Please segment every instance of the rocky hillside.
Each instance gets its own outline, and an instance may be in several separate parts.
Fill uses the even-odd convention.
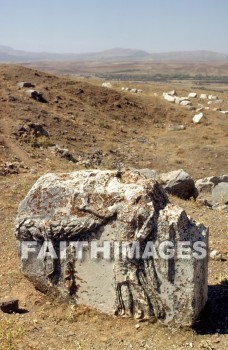
[[[19,66],[1,65],[0,70],[0,118],[1,122],[0,137],[0,144],[1,174],[7,173],[6,162],[17,163],[9,165],[9,172],[21,171],[18,167],[25,171],[38,168],[53,169],[57,170],[69,166],[73,168],[81,168],[98,167],[115,169],[121,167],[155,168],[166,171],[183,168],[196,177],[218,174],[224,174],[228,172],[227,153],[227,116],[207,110],[207,121],[197,126],[192,123],[193,112],[181,106],[172,105],[162,98],[162,86],[145,88],[145,93],[139,95],[123,92],[117,85],[112,89],[102,87],[100,82],[95,85],[82,80],[76,80],[56,76]],[[173,124],[184,125],[184,130],[173,130]],[[19,82],[29,82],[32,87],[24,87]],[[37,95],[33,95],[31,89],[36,91]]]
[[[42,350],[51,349],[88,350],[126,349],[185,350],[193,348],[197,350],[208,349],[223,350],[227,348],[228,284],[227,267],[228,261],[227,232],[228,222],[227,211],[210,207],[207,197],[204,201],[182,199],[172,196],[173,191],[167,191],[171,202],[182,207],[189,215],[209,228],[210,246],[208,278],[209,284],[208,303],[192,329],[173,331],[156,323],[109,316],[83,306],[76,306],[62,303],[39,292],[21,273],[15,236],[15,221],[19,204],[39,177],[48,172],[63,172],[80,169],[95,168],[117,169],[122,168],[147,168],[145,174],[153,173],[153,168],[163,172],[184,168],[194,179],[214,176],[197,182],[198,188],[211,189],[218,179],[215,175],[228,175],[228,116],[213,108],[228,110],[228,97],[226,93],[200,90],[197,86],[186,88],[181,83],[177,86],[165,85],[144,85],[128,82],[129,87],[143,89],[142,93],[137,94],[127,90],[122,91],[119,82],[114,83],[112,89],[101,86],[102,82],[93,80],[77,80],[50,75],[39,71],[12,65],[0,65],[0,74],[0,244],[1,248],[0,261],[0,349],[8,350],[17,349]],[[170,102],[172,95],[168,94],[168,101],[163,97],[163,93],[174,89],[176,90],[175,100],[192,92],[198,93],[187,106]],[[10,315],[4,311],[5,305],[7,299],[19,300],[19,311]],[[194,124],[192,120],[197,108],[201,108],[205,116],[199,124]],[[200,93],[215,95],[223,101],[221,105],[207,99],[200,99]],[[159,179],[164,184],[170,179],[166,175],[162,179],[159,174]],[[222,181],[227,183],[227,177],[221,177]]]

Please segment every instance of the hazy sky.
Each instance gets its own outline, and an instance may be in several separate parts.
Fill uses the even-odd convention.
[[[158,52],[184,50],[210,50],[228,53],[228,0],[36,0],[0,0],[0,45],[6,45],[18,49],[31,51],[68,52],[78,53],[82,52],[99,51],[117,47],[142,49],[151,52]]]

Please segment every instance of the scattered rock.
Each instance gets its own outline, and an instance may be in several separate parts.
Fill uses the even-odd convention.
[[[197,93],[192,92],[188,94],[188,98],[196,98],[197,97]]]
[[[74,163],[78,162],[77,161],[68,149],[66,149],[62,148],[57,145],[53,146],[55,147],[50,147],[50,148],[55,155],[56,156],[61,157],[59,158],[63,158]]]
[[[85,154],[84,154],[80,157],[78,157],[78,164],[80,164],[86,167],[87,168],[91,168],[96,167],[100,165],[101,165],[104,155],[102,151],[100,150],[95,150],[89,153]]]
[[[43,125],[42,125],[38,123],[28,123],[27,125],[30,130],[29,129],[30,133],[31,133],[36,137],[43,136],[47,136],[47,137],[49,136],[49,132],[48,131],[44,129]]]
[[[224,175],[222,176],[214,176],[201,179],[195,181],[195,185],[199,194],[198,199],[200,203],[207,206],[207,207],[215,209],[216,207],[216,204],[213,205],[212,196],[212,191],[214,187],[221,183],[227,183],[228,185],[228,175]],[[217,206],[217,207],[221,208],[221,204]]]
[[[225,101],[223,99],[219,99],[212,102],[216,103],[223,103]]]
[[[170,131],[176,131],[185,130],[186,128],[184,125],[180,124],[169,124],[167,129]]]
[[[35,90],[27,90],[25,91],[26,93],[29,97],[34,99],[40,102],[47,103],[47,102],[44,98],[41,92],[39,92]]]
[[[204,109],[204,107],[200,107],[196,109],[196,111],[197,113],[203,111]]]
[[[185,106],[191,105],[191,101],[189,100],[184,100],[180,102],[180,105]]]
[[[175,96],[170,95],[166,93],[163,94],[165,100],[170,101],[168,102],[173,102],[174,103],[176,98],[175,97]]]
[[[171,96],[176,96],[177,94],[175,90],[172,90],[167,93],[167,94]]]
[[[149,179],[153,181],[157,181],[158,180],[160,175],[159,176],[159,172],[158,170],[145,168],[146,169],[137,169],[136,171],[140,173],[142,175],[147,179]],[[136,169],[132,169],[133,172]]]
[[[11,299],[13,300],[0,301],[0,308],[2,312],[6,313],[10,313],[17,312],[19,307],[19,300],[17,299]]]
[[[28,168],[22,163],[24,162],[4,162],[0,167],[0,176],[4,176],[14,174],[19,174],[21,171],[22,168],[24,173],[25,172],[26,172]]]
[[[194,124],[197,124],[201,122],[203,118],[205,118],[203,113],[202,112],[198,114],[197,114],[192,118],[194,119],[192,119]]]
[[[112,88],[112,84],[109,82],[104,82],[103,84],[102,82],[102,87],[108,88]]]
[[[227,259],[223,259],[222,254],[216,250],[215,249],[211,251],[210,254],[210,258],[216,261],[222,261]]]
[[[169,193],[186,200],[192,198],[196,198],[198,194],[195,185],[194,181],[190,176],[189,174],[184,171],[185,170],[180,169],[180,170],[173,171],[166,173],[160,174],[160,181],[164,189]]]
[[[215,186],[212,190],[212,196],[213,204],[216,205],[222,206],[224,205],[228,205],[228,183],[226,182],[221,182]]]
[[[213,176],[201,179],[199,179],[195,181],[195,185],[199,193],[210,193],[212,192],[212,188],[222,182],[227,182],[228,184],[228,175],[224,175],[220,176]]]
[[[208,98],[210,100],[218,100],[218,97],[213,95],[209,95]]]
[[[207,99],[208,98],[207,94],[200,94],[200,99]]]

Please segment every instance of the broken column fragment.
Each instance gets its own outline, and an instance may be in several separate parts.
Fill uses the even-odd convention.
[[[66,299],[95,308],[107,313],[144,319],[155,317],[165,324],[183,326],[192,324],[207,301],[207,248],[208,230],[203,226],[190,219],[182,209],[169,203],[167,196],[162,188],[155,182],[134,171],[89,170],[59,174],[48,174],[40,178],[31,189],[19,207],[16,228],[16,236],[18,241],[22,272],[41,291]]]

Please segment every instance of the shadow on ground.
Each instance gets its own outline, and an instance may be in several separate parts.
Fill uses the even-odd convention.
[[[199,316],[199,317],[194,326],[195,331],[199,334],[212,334],[216,333],[223,334],[228,334],[228,285],[213,285],[208,287],[208,301],[205,307]]]

